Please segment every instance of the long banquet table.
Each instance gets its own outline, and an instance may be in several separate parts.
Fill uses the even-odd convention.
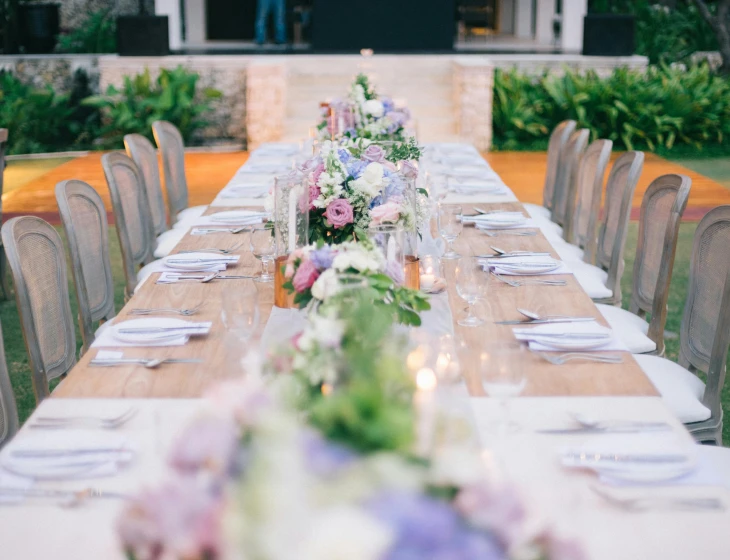
[[[556,452],[562,445],[578,443],[586,436],[537,434],[536,428],[572,426],[568,412],[581,412],[597,418],[620,418],[669,422],[676,439],[692,441],[683,426],[674,418],[630,354],[622,352],[623,364],[600,364],[578,361],[555,367],[536,356],[529,357],[528,381],[523,397],[513,400],[509,409],[522,425],[522,431],[507,438],[495,435],[489,427],[502,409],[484,394],[475,366],[465,354],[460,364],[471,397],[470,406],[484,452],[485,465],[492,466],[519,485],[528,502],[562,534],[579,538],[591,559],[606,560],[717,560],[730,558],[730,511],[698,512],[657,511],[630,513],[614,508],[589,490],[596,475],[562,469]],[[204,404],[196,398],[217,381],[241,373],[229,363],[221,318],[222,290],[234,290],[247,280],[230,280],[207,283],[156,284],[154,273],[119,313],[117,321],[124,321],[133,307],[188,307],[202,303],[197,319],[213,322],[210,334],[178,347],[124,348],[125,357],[195,357],[204,360],[199,364],[178,364],[148,370],[141,366],[94,368],[88,362],[99,350],[92,348],[34,414],[113,408],[124,399],[140,408],[140,414],[119,430],[137,444],[138,459],[118,477],[82,482],[38,483],[43,486],[132,491],[154,483],[164,475],[164,451],[181,425]],[[0,557],[9,558],[73,557],[78,560],[124,557],[115,542],[114,523],[121,502],[112,499],[93,501],[75,509],[30,506],[0,507]],[[532,309],[539,305],[543,312],[592,316],[605,325],[595,305],[571,275],[564,275],[566,286],[510,286],[492,281],[478,312],[486,322],[478,328],[461,327],[456,323],[465,305],[454,290],[454,263],[443,264],[448,293],[438,296],[448,309],[449,328],[456,340],[471,348],[485,341],[514,340],[510,327],[495,325],[493,321],[518,319],[517,307]],[[487,254],[496,241],[467,226],[454,246],[461,255]],[[200,236],[185,235],[175,251],[209,247],[229,247],[243,236],[223,233]],[[506,250],[518,249],[548,251],[556,256],[547,239],[541,234],[531,237],[500,237],[498,246]],[[670,490],[690,496],[721,496],[730,507],[730,489],[713,480],[709,485],[674,487]],[[273,309],[273,285],[257,283],[262,314],[258,337],[265,334],[267,320]],[[259,265],[245,245],[240,249],[241,261],[231,272],[252,274]],[[520,203],[492,201],[489,208],[522,209]],[[207,213],[226,209],[219,199]],[[17,437],[22,438],[31,431],[26,424]],[[465,213],[473,208],[464,201]]]

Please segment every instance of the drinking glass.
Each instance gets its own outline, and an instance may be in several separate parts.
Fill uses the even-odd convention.
[[[453,243],[462,231],[463,225],[461,220],[462,214],[462,210],[461,206],[439,204],[438,209],[438,227],[440,235],[447,241],[448,246],[447,251],[442,257],[444,259],[457,259],[461,256],[453,250]]]
[[[254,227],[251,233],[250,242],[251,251],[255,257],[261,261],[262,265],[262,271],[254,280],[258,282],[272,282],[274,277],[269,268],[271,263],[275,260],[276,254],[276,241],[274,233],[274,227],[270,224],[261,224]]]
[[[488,283],[488,277],[482,268],[482,265],[477,258],[471,257],[461,257],[458,262],[455,271],[456,286],[458,295],[468,303],[468,312],[467,317],[458,321],[459,325],[472,327],[482,325],[483,321],[474,315],[472,308],[476,301],[486,295]]]
[[[499,400],[500,415],[499,420],[494,426],[496,433],[505,434],[519,431],[519,424],[510,420],[508,406],[509,400],[519,396],[526,386],[525,363],[527,353],[526,346],[519,343],[507,343],[491,344],[479,354],[479,370],[484,390],[491,397]]]

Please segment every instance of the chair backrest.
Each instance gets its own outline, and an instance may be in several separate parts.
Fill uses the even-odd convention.
[[[124,136],[124,142],[127,154],[134,161],[142,175],[152,218],[154,233],[158,236],[168,229],[167,217],[160,176],[157,150],[147,138],[139,134],[129,134]]]
[[[688,291],[680,331],[680,346],[679,363],[686,368],[707,373],[707,381],[703,403],[711,410],[713,418],[719,418],[721,413],[720,396],[725,374],[725,358],[727,353],[730,328],[730,285],[728,281],[730,270],[730,206],[721,206],[713,209],[704,216],[697,228],[694,237]]]
[[[576,121],[566,120],[558,124],[551,133],[549,140],[547,155],[547,166],[544,186],[543,189],[543,206],[549,209],[552,208],[553,199],[559,164],[560,155],[564,147],[577,125]]]
[[[633,272],[632,295],[630,306],[631,311],[641,316],[651,312],[651,319],[648,335],[657,345],[656,352],[662,355],[664,351],[664,333],[667,311],[667,302],[681,218],[686,207],[691,187],[691,179],[685,175],[668,174],[656,178],[648,187],[642,201],[636,255]]]
[[[0,326],[0,448],[18,431],[19,424],[16,404],[7,368],[7,364],[2,339],[2,330]]]
[[[184,159],[184,144],[182,136],[177,128],[172,124],[166,121],[155,121],[152,126],[154,137],[162,156],[163,168],[170,220],[171,224],[176,222],[178,213],[188,207],[188,189],[185,172]]]
[[[146,194],[141,176],[137,167],[129,157],[121,153],[107,153],[102,158],[102,166],[111,196],[116,228],[120,243],[126,280],[125,295],[130,298],[137,283],[137,268],[152,261],[154,247],[154,237],[150,212]]]
[[[590,132],[587,128],[573,132],[562,150],[559,161],[551,211],[551,220],[557,224],[564,225],[567,215],[573,212],[573,205],[575,200],[576,178],[579,161],[587,146]]]
[[[2,237],[15,284],[17,302],[23,334],[31,365],[33,385],[37,403],[49,394],[48,381],[67,373],[76,362],[76,339],[68,292],[67,268],[62,240],[56,230],[45,221],[36,217],[24,216],[11,219],[2,226]]]
[[[599,139],[591,143],[581,159],[576,178],[576,199],[574,212],[568,214],[571,220],[567,220],[564,226],[563,236],[567,241],[587,250],[595,251],[597,235],[597,223],[600,209],[605,173],[610,157],[612,146],[612,140]]]
[[[83,341],[82,353],[86,351],[94,340],[95,326],[97,322],[115,317],[114,290],[109,253],[107,216],[102,199],[92,187],[80,180],[68,180],[56,184],[55,193],[68,244],[79,309],[79,324]]]
[[[5,164],[5,156],[8,137],[8,129],[0,128],[0,214],[2,210],[2,200],[1,196],[3,192],[4,184],[3,180]]]
[[[633,196],[637,184],[643,168],[644,153],[636,151],[629,151],[617,158],[612,167],[607,181],[603,217],[599,231],[595,259],[595,264],[607,272],[608,276],[606,286],[614,292],[610,303],[621,304],[621,290],[620,281],[623,270],[623,252],[627,234]],[[585,255],[584,260],[589,256]]]

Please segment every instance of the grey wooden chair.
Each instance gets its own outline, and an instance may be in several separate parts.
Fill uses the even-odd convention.
[[[151,213],[155,235],[160,235],[168,229],[168,223],[159,169],[157,150],[147,138],[139,134],[129,134],[124,136],[124,142],[127,154],[135,163],[142,175]]]
[[[614,330],[632,352],[664,355],[664,334],[667,312],[667,303],[680,224],[690,193],[691,179],[683,175],[669,174],[657,178],[651,183],[643,197],[640,216],[637,248],[633,271],[631,300],[628,311],[618,307],[599,304],[598,308]],[[650,323],[646,323],[646,315],[650,313]]]
[[[162,157],[163,169],[169,214],[171,223],[201,216],[208,206],[189,207],[188,190],[184,161],[184,143],[181,133],[173,124],[166,121],[157,121],[152,124],[153,134]]]
[[[542,206],[531,204],[524,204],[525,208],[531,216],[538,217],[549,218],[552,206],[555,186],[557,178],[560,155],[564,147],[577,125],[576,121],[567,120],[561,122],[555,127],[550,135],[547,154],[547,166],[543,191],[543,201]]]
[[[7,270],[7,258],[5,252],[5,248],[0,240],[0,288],[2,292],[3,299],[8,299],[10,295],[11,291],[9,283],[9,278]],[[5,156],[8,138],[8,129],[0,128],[0,222],[2,217],[2,198],[4,182]]]
[[[19,428],[19,423],[16,404],[8,372],[2,337],[2,329],[0,326],[0,449],[8,441],[12,438]]]
[[[33,386],[37,403],[49,394],[49,381],[66,374],[76,362],[76,338],[68,291],[67,268],[62,240],[56,230],[45,221],[36,217],[24,216],[11,219],[2,226],[2,236],[14,282],[18,309],[24,338],[30,361]]]
[[[588,143],[590,132],[587,128],[573,132],[561,152],[558,167],[551,210],[550,220],[560,226],[564,226],[569,215],[572,215],[576,192],[576,179],[579,163]]]
[[[66,234],[79,309],[79,324],[83,342],[82,353],[86,352],[95,338],[96,324],[115,318],[114,290],[109,253],[107,216],[102,199],[92,187],[80,180],[68,180],[56,184],[55,193],[63,226]]]
[[[565,240],[584,250],[594,254],[597,240],[597,224],[600,210],[605,174],[612,150],[612,140],[599,139],[590,144],[581,159],[576,178],[574,211],[568,213],[566,217],[569,218],[563,228],[563,236]]]
[[[137,282],[138,268],[151,262],[155,243],[151,215],[141,175],[133,160],[121,153],[107,153],[102,158],[102,165],[112,201],[116,229],[120,242],[126,281],[124,298],[129,299],[134,292]]]
[[[655,356],[635,355],[636,360],[657,388],[667,404],[682,421],[697,441],[722,445],[722,408],[720,398],[725,379],[725,365],[730,337],[730,205],[713,208],[701,221],[694,235],[688,291],[680,331],[679,363]],[[707,381],[703,383],[694,372],[705,372]]]

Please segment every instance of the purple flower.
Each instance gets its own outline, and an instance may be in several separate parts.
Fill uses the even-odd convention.
[[[356,179],[360,177],[368,163],[360,160],[351,160],[347,165],[348,174]]]
[[[394,110],[395,106],[394,101],[389,97],[381,97],[381,104],[382,102],[384,108],[384,112],[387,113]]]
[[[474,526],[491,531],[499,538],[503,545],[508,547],[518,536],[526,516],[526,512],[518,494],[514,488],[508,486],[492,487],[484,483],[463,487],[454,500],[454,505],[458,511],[470,521]]]
[[[335,255],[331,246],[327,245],[310,253],[309,258],[316,268],[321,271],[331,268],[333,260]]]
[[[382,163],[385,159],[385,150],[380,146],[376,144],[370,144],[364,151],[362,155],[362,159],[368,162],[375,162]]]
[[[457,560],[505,560],[506,556],[500,545],[487,533],[478,532],[466,526],[451,506],[447,503],[424,495],[400,492],[381,493],[368,504],[369,511],[376,517],[391,527],[396,535],[395,541],[384,560],[407,560],[423,558]]]
[[[169,459],[170,465],[181,473],[192,474],[205,470],[220,475],[228,474],[232,469],[238,442],[238,432],[232,420],[212,416],[199,418],[189,426],[175,444]]]
[[[329,204],[326,209],[324,214],[327,219],[327,223],[337,229],[343,228],[346,225],[354,222],[353,209],[350,203],[345,199],[336,199]]]
[[[351,158],[352,157],[348,150],[341,148],[339,149],[338,150],[338,157],[341,162],[346,164]]]
[[[408,160],[403,161],[399,162],[400,167],[400,171],[403,176],[409,179],[417,179],[419,171],[416,163],[412,161]]]
[[[306,429],[302,435],[302,442],[304,447],[305,459],[309,468],[318,475],[325,477],[335,474],[337,471],[350,465],[357,459],[357,454],[344,446],[328,442],[317,431]]]
[[[171,558],[218,558],[222,551],[221,523],[222,505],[219,499],[190,479],[177,479],[154,491],[147,491],[127,504],[117,521],[116,527],[123,547],[128,554],[140,559]]]

